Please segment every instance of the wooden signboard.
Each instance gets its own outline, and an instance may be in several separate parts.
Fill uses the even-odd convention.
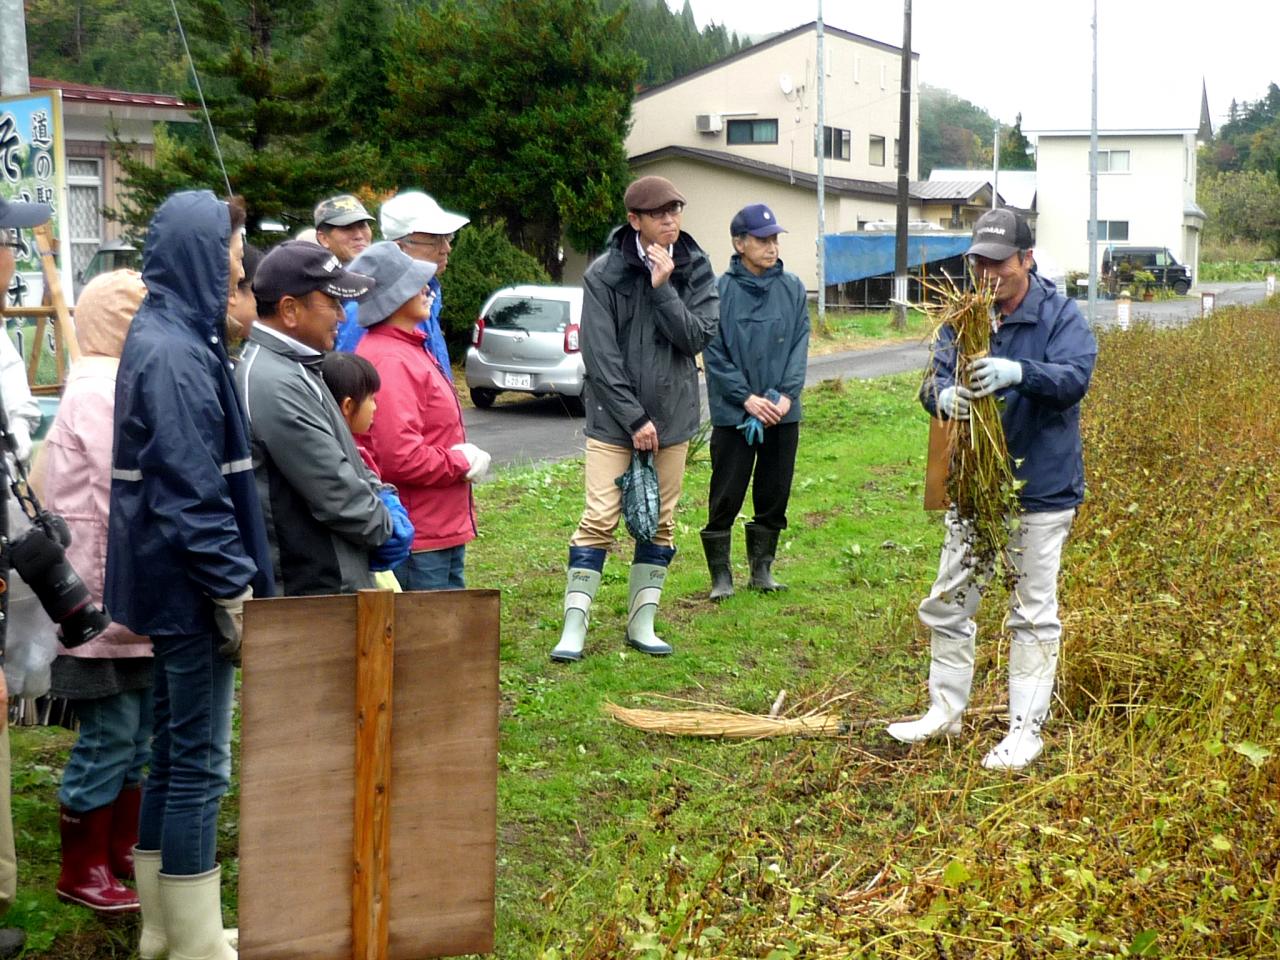
[[[356,595],[269,599],[246,604],[243,654],[239,890],[239,955],[242,960],[411,960],[493,951],[496,853],[499,596],[498,591],[366,592]]]
[[[924,499],[924,507],[926,511],[944,510],[948,508],[949,502],[946,491],[946,483],[949,466],[949,429],[948,422],[931,416],[928,443]]]

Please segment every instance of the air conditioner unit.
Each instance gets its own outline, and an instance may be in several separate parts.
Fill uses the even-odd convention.
[[[695,116],[695,124],[697,132],[711,134],[719,133],[723,128],[723,124],[722,117],[718,114],[699,114]]]

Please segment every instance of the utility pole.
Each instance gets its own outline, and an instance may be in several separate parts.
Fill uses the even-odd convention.
[[[24,0],[0,0],[0,95],[22,95],[30,93],[28,55],[25,30]]]
[[[898,166],[897,175],[897,206],[894,295],[892,305],[891,326],[895,329],[905,329],[907,324],[908,294],[908,219],[911,116],[911,0],[904,0],[904,24],[901,57],[901,70]]]
[[[1097,43],[1098,39],[1097,0],[1093,1],[1092,34],[1092,57],[1091,123],[1089,161],[1090,185],[1089,189],[1090,207],[1088,235],[1089,248],[1088,265],[1088,306],[1089,322],[1092,326],[1096,320],[1097,290],[1097,235],[1098,231],[1097,210],[1098,117],[1097,113],[1098,69]]]
[[[1000,123],[998,119],[994,122],[993,143],[993,168],[992,189],[991,208],[996,209],[998,205],[997,197],[998,189],[998,181],[1000,165]]]
[[[824,30],[822,0],[818,0],[816,25],[817,117],[815,128],[815,143],[817,162],[816,188],[817,196],[817,232],[816,245],[818,297],[817,301],[818,311],[817,325],[820,332],[826,332],[825,222],[825,77],[824,54]]]

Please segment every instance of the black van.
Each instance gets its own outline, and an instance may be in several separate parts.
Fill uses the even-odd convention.
[[[1105,249],[1101,269],[1102,277],[1109,287],[1130,284],[1136,271],[1146,271],[1155,276],[1155,286],[1171,287],[1176,294],[1185,295],[1193,284],[1190,268],[1177,262],[1167,247],[1114,246]]]

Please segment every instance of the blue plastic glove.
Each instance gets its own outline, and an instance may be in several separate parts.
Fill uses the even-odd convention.
[[[744,438],[749,445],[754,445],[762,443],[764,438],[764,425],[759,419],[753,416],[749,416],[736,428],[743,432]]]
[[[390,513],[392,520],[392,532],[388,540],[370,552],[370,568],[373,573],[392,569],[408,559],[411,551],[415,532],[414,527],[396,492],[391,489],[384,489],[379,492],[379,497]]]
[[[974,398],[982,398],[1003,389],[1017,385],[1022,382],[1022,366],[1020,362],[1003,358],[988,356],[975,360],[971,368],[970,385],[974,390]]]

